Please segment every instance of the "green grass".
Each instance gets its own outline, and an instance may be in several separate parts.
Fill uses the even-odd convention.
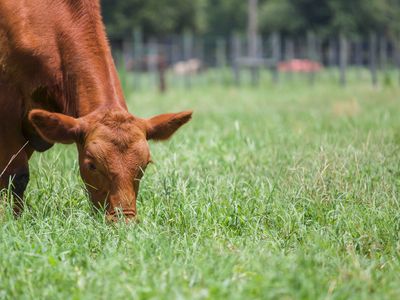
[[[141,223],[108,225],[102,214],[93,212],[85,194],[78,170],[75,147],[58,146],[44,154],[35,154],[31,162],[32,179],[27,190],[28,208],[19,220],[13,218],[8,207],[4,205],[0,218],[0,299],[396,299],[400,293],[400,211],[399,207],[400,169],[400,89],[395,84],[372,89],[368,80],[354,81],[344,90],[328,78],[311,87],[305,82],[295,81],[274,86],[270,82],[259,88],[209,85],[199,85],[187,90],[177,88],[163,95],[143,90],[128,97],[131,112],[143,116],[191,108],[195,111],[193,121],[183,128],[170,142],[151,144],[154,165],[149,168],[142,182],[138,207]]]

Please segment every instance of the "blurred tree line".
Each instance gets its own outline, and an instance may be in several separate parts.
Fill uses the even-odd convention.
[[[106,24],[109,35],[113,37],[120,37],[131,35],[133,28],[141,28],[145,36],[160,36],[173,33],[179,33],[189,30],[199,34],[216,35],[228,35],[234,31],[239,32],[245,32],[247,24],[247,0],[101,0],[103,17]],[[400,31],[400,0],[259,0],[259,25],[261,34],[277,31],[287,34],[303,34],[311,30],[321,35],[328,35],[343,32],[350,35],[366,34],[372,31],[387,35],[397,35]]]

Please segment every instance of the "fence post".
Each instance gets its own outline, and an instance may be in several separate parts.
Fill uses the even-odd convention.
[[[133,71],[136,76],[134,76],[134,85],[136,89],[140,88],[140,68],[141,62],[143,58],[143,45],[142,32],[140,28],[135,28],[133,32],[133,44],[134,50],[133,48],[134,53],[133,60],[134,58],[133,65]]]
[[[380,38],[379,45],[379,51],[380,63],[380,67],[383,71],[386,69],[387,65],[387,58],[388,44],[387,40],[385,36],[383,36]]]
[[[346,86],[346,71],[348,60],[348,43],[347,39],[343,33],[340,33],[339,41],[340,47],[340,59],[339,57],[340,63],[340,82],[342,86]]]
[[[247,56],[252,59],[257,58],[258,49],[257,48],[257,40],[258,18],[258,9],[257,11],[258,4],[258,0],[248,0],[248,29],[247,36],[248,42],[248,51]],[[259,77],[258,71],[258,67],[254,65],[250,66],[251,72],[251,76],[253,85],[257,85]]]
[[[363,42],[362,37],[358,37],[355,42],[355,63],[358,69],[358,77],[361,77],[363,65],[364,51],[363,46]]]
[[[218,38],[216,42],[216,63],[218,71],[221,72],[221,76],[219,77],[221,80],[221,82],[223,82],[223,78],[226,65],[227,61],[226,56],[226,42],[224,38]]]
[[[122,44],[122,57],[123,59],[122,64],[125,69],[125,71],[129,71],[131,62],[132,60],[133,53],[132,44],[132,40],[129,38],[124,38]]]
[[[376,60],[377,52],[377,37],[375,33],[370,33],[369,50],[369,62],[371,74],[372,82],[373,86],[376,86],[378,82],[377,75],[377,64]]]
[[[240,71],[239,60],[241,56],[241,40],[239,34],[235,33],[234,32],[232,39],[232,54],[233,66],[234,78],[237,85],[240,85]]]
[[[396,48],[395,52],[396,50],[396,64],[399,71],[399,85],[400,83],[400,36],[398,35],[396,35],[395,40],[396,38],[395,42]]]
[[[309,60],[314,61],[318,60],[317,59],[316,50],[316,38],[314,34],[315,33],[309,32],[307,34],[307,50],[308,54],[307,55]],[[309,75],[310,84],[314,84],[315,78],[315,72],[310,70]]]
[[[192,58],[194,56],[192,55],[193,49],[193,35],[191,31],[185,31],[185,32],[183,36],[183,45],[184,59],[186,62]],[[184,76],[185,82],[185,86],[188,88],[192,87],[191,86],[191,74],[187,74]]]
[[[181,60],[182,60],[182,53],[180,45],[180,40],[178,36],[174,35],[172,39],[171,54],[171,59],[172,65],[174,65]]]
[[[148,44],[148,48],[147,65],[151,80],[152,83],[156,86],[158,86],[158,55],[159,51],[157,42],[154,38],[150,39],[150,40]]]
[[[205,57],[204,54],[204,39],[201,37],[196,37],[195,46],[195,56],[200,60],[203,65]]]
[[[165,92],[167,88],[166,77],[166,69],[167,65],[166,56],[166,50],[164,46],[163,45],[159,45],[158,55],[156,56],[157,58],[157,66],[159,78],[159,90],[162,94],[163,93]]]
[[[287,37],[284,42],[285,44],[285,61],[289,61],[293,60],[295,55],[294,52],[294,45],[293,41],[289,38]],[[292,74],[289,70],[287,73],[287,75],[291,80],[292,78]]]
[[[281,59],[281,38],[279,33],[275,32],[272,35],[272,54],[273,62],[274,66],[272,67],[273,73],[273,79],[275,83],[278,83],[279,79],[279,76],[278,65]]]
[[[199,60],[201,65],[201,69],[205,67],[206,64],[205,59],[205,47],[204,38],[200,36],[196,36],[194,44],[194,56]],[[202,77],[201,83],[204,83],[203,78],[204,80],[204,75],[201,71],[200,69],[200,74],[196,74],[199,79],[201,73],[201,79]]]
[[[336,60],[337,54],[336,43],[334,38],[330,38],[328,44],[328,63],[329,67],[333,67],[337,65],[337,58]]]

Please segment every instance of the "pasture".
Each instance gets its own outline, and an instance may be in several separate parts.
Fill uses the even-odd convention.
[[[75,146],[57,146],[44,154],[35,154],[30,164],[32,177],[26,193],[27,209],[19,220],[14,219],[8,206],[3,201],[0,208],[0,299],[396,299],[400,293],[399,279],[400,185],[400,88],[392,81],[383,86],[372,88],[369,79],[351,80],[344,90],[327,75],[313,86],[299,79],[275,86],[271,83],[255,88],[245,84],[241,88],[204,82],[187,89],[175,87],[163,95],[141,88],[137,93],[127,88],[127,99],[131,112],[140,116],[147,116],[168,111],[194,110],[194,119],[166,143],[151,143],[153,161],[142,180],[138,202],[139,224],[107,224],[102,213],[93,211],[88,201],[79,174]],[[130,83],[129,78],[123,81],[126,88]]]

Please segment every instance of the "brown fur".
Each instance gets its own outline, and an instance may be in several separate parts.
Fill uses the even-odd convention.
[[[98,0],[1,0],[0,6],[0,172],[8,165],[0,181],[0,188],[5,187],[12,178],[23,178],[20,180],[14,179],[14,186],[20,186],[17,195],[19,200],[15,209],[18,214],[22,208],[22,195],[25,188],[26,174],[29,174],[28,161],[34,151],[45,151],[55,143],[76,143],[79,152],[80,172],[95,205],[107,205],[108,214],[112,217],[119,208],[128,217],[136,216],[136,201],[140,178],[150,159],[149,149],[147,143],[148,139],[163,140],[168,138],[181,126],[191,119],[191,112],[161,115],[150,119],[142,119],[129,114],[105,34],[104,28],[101,18]],[[9,164],[11,157],[20,150],[27,140],[29,145]]]

